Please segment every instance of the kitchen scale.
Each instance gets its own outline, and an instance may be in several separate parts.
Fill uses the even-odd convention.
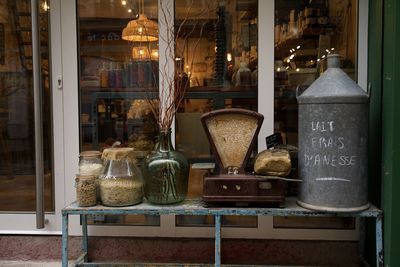
[[[277,177],[262,177],[254,175],[252,171],[246,171],[246,166],[256,141],[264,116],[256,112],[244,109],[232,108],[212,111],[203,115],[201,118],[202,123],[208,138],[216,161],[216,168],[214,168],[214,173],[208,173],[204,176],[203,183],[203,201],[209,204],[245,206],[261,204],[275,205],[279,206],[284,202],[285,182]]]

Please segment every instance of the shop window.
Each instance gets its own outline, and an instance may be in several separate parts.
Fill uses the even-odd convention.
[[[186,97],[180,106],[176,118],[176,148],[187,156],[191,165],[189,183],[189,198],[200,198],[202,194],[203,177],[208,171],[203,169],[198,169],[198,162],[209,163],[214,162],[209,143],[200,121],[201,115],[212,110],[227,108],[243,108],[257,111],[257,105],[258,79],[257,75],[258,57],[257,51],[258,43],[257,32],[258,0],[204,1],[191,1],[175,0],[175,24],[176,44],[175,48],[176,66],[179,76],[178,84],[186,86]],[[206,226],[213,225],[213,220],[206,216],[176,216],[176,226]],[[248,227],[257,227],[257,217],[235,217],[223,217],[223,224],[227,226]]]
[[[123,146],[134,147],[139,166],[141,161],[153,148],[158,127],[150,108],[149,101],[158,96],[158,31],[157,27],[158,13],[158,5],[157,0],[133,1],[77,0],[78,18],[79,56],[79,90],[80,112],[80,150],[102,150],[113,145],[118,141]],[[155,225],[160,225],[160,217],[136,215],[128,216],[106,216],[89,218],[89,223],[94,224]],[[134,24],[138,19],[143,21],[138,24]],[[145,29],[140,25],[146,25]]]
[[[158,8],[156,0],[149,0],[144,2],[144,7],[139,6],[139,1],[77,1],[79,21],[79,76],[80,110],[81,150],[103,149],[112,145],[116,141],[120,141],[122,145],[139,147],[137,154],[140,157],[152,148],[157,128],[147,100],[157,96],[156,84],[158,83],[158,35],[157,31],[149,33],[141,39],[133,40],[131,35],[132,27],[131,21],[145,15],[147,22],[156,24],[158,17]],[[157,38],[153,38],[154,33]]]
[[[297,132],[298,124],[298,107],[296,99],[296,91],[302,92],[327,69],[327,55],[337,53],[341,55],[341,67],[352,79],[357,80],[357,64],[358,0],[323,0],[309,1],[275,0],[275,53],[274,72],[275,76],[274,87],[274,122],[275,132],[280,134],[282,142],[291,152],[292,161],[296,166],[297,158],[298,136]],[[350,218],[274,218],[274,227],[281,228],[354,228],[354,220]],[[297,183],[289,183],[288,194],[297,195]],[[292,178],[297,178],[297,171],[291,171]]]

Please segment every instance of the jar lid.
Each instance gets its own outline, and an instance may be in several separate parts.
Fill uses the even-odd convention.
[[[108,148],[103,150],[102,159],[110,160],[114,160],[118,161],[126,159],[132,162],[134,162],[137,160],[136,159],[133,148],[124,147],[122,148]]]
[[[96,176],[94,175],[83,175],[77,174],[76,177],[77,182],[79,180],[95,180],[96,178]]]
[[[100,158],[102,154],[100,151],[91,150],[89,151],[84,151],[79,154],[80,157],[91,158]]]

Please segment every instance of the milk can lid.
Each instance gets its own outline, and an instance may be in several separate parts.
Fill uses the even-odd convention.
[[[297,98],[299,104],[326,103],[366,103],[370,100],[368,94],[356,83],[340,68],[340,56],[337,54],[328,55],[328,69],[316,80],[299,96]]]

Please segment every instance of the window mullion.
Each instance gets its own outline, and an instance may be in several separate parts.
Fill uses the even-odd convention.
[[[159,36],[159,87],[160,99],[166,100],[160,105],[168,106],[166,94],[169,93],[162,89],[167,87],[170,81],[174,82],[174,72],[175,64],[174,60],[175,56],[174,31],[174,0],[158,0],[158,14]],[[171,127],[172,131],[172,140],[174,146],[175,144],[175,124],[173,120]],[[164,79],[163,77],[173,77],[168,79]],[[173,83],[172,89],[174,85]]]

